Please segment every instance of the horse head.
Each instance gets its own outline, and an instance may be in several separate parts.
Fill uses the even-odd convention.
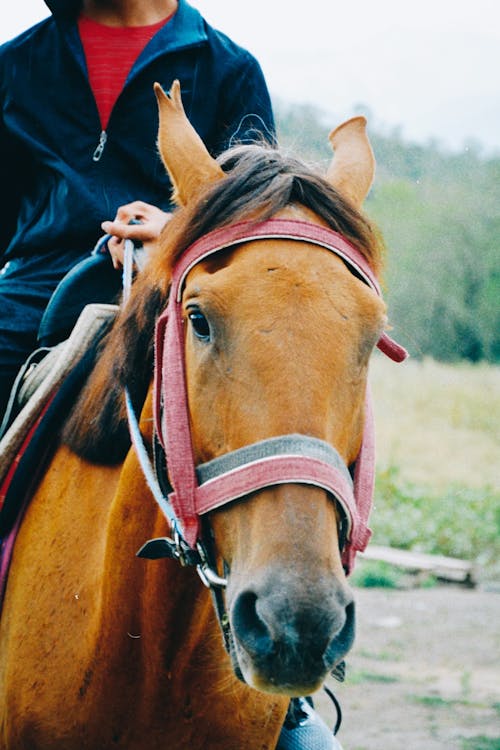
[[[290,435],[311,437],[332,448],[345,467],[354,467],[363,439],[369,357],[386,324],[385,306],[379,294],[340,256],[305,236],[254,237],[250,230],[249,238],[221,241],[221,246],[186,269],[178,290],[182,322],[188,416],[194,464],[204,464],[255,443]],[[226,603],[232,637],[231,654],[235,671],[250,685],[264,691],[301,695],[317,689],[327,674],[346,654],[354,639],[354,606],[342,556],[345,510],[321,484],[280,480],[252,491],[207,513],[220,571],[227,575]],[[343,232],[376,273],[380,260],[373,234],[359,210],[372,182],[375,164],[362,117],[353,118],[330,135],[334,156],[325,178],[308,176],[295,162],[282,162],[275,151],[258,146],[241,147],[215,162],[184,115],[177,82],[168,96],[156,85],[160,113],[159,148],[180,204],[197,215],[200,205],[208,212],[219,211],[219,233],[239,215],[252,225],[268,219]],[[280,204],[276,194],[282,192],[287,196]]]

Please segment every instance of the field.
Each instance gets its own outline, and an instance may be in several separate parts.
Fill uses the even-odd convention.
[[[340,702],[343,710],[343,722],[338,736],[345,750],[496,750],[500,750],[500,693],[499,670],[500,640],[500,592],[437,585],[429,589],[402,590],[378,588],[361,588],[356,590],[357,608],[357,641],[347,660],[346,680],[342,685],[331,679],[328,684]],[[315,696],[316,704],[326,721],[332,726],[334,713],[326,695],[319,693]]]
[[[359,561],[354,577],[358,626],[357,642],[348,657],[346,683],[328,682],[342,705],[344,719],[339,738],[345,750],[500,750],[500,482],[499,459],[500,425],[500,369],[489,366],[450,366],[429,361],[412,361],[398,366],[379,356],[373,360],[371,378],[376,418],[378,477],[372,523],[374,543],[460,557],[475,561],[479,584],[475,589],[443,584],[430,578],[417,586],[402,572],[367,561]],[[335,716],[327,697],[319,692],[315,697],[318,710],[331,725]]]
[[[443,365],[429,360],[408,362],[398,366],[378,356],[373,362],[371,382],[374,398],[377,441],[377,485],[372,523],[375,543],[461,558],[474,561],[479,578],[500,578],[500,368],[483,365]]]
[[[446,365],[429,360],[417,361],[411,359],[398,366],[380,355],[372,359],[371,376],[377,431],[377,463],[380,470],[398,466],[402,479],[429,486],[436,490],[442,490],[454,484],[470,488],[489,488],[500,492],[500,474],[498,465],[500,441],[500,368],[489,365]]]

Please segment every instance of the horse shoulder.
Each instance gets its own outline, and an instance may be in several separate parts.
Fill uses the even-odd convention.
[[[101,591],[102,559],[109,508],[118,482],[119,467],[93,467],[62,445],[55,453],[46,472],[28,506],[15,543],[0,625],[0,650],[1,654],[0,681],[4,695],[0,697],[0,705],[9,708],[9,724],[19,739],[33,725],[43,734],[43,725],[52,721],[51,717],[61,716],[61,706],[66,705],[75,715],[75,699],[85,680],[85,673],[94,656],[93,634],[97,631]],[[19,721],[11,719],[18,715]]]

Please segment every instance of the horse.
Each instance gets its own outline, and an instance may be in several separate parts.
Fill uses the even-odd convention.
[[[291,696],[311,694],[350,650],[355,632],[355,605],[346,577],[355,551],[368,542],[366,518],[353,504],[349,482],[366,441],[368,366],[374,345],[391,352],[385,305],[377,285],[382,265],[382,241],[360,208],[373,180],[374,161],[363,117],[350,119],[330,134],[334,154],[325,176],[275,147],[254,144],[234,147],[217,159],[210,156],[184,114],[178,81],[167,95],[155,84],[159,108],[158,147],[179,204],[110,330],[96,348],[90,375],[58,435],[28,504],[14,546],[0,625],[0,747],[4,750],[102,749],[243,750],[275,748]],[[129,438],[128,413],[137,413],[146,462],[155,454],[158,472],[175,511],[174,521],[168,521]],[[149,544],[168,551],[157,554],[136,555]]]

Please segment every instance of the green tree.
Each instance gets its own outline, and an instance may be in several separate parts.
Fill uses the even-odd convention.
[[[404,142],[398,130],[388,134],[369,132],[377,160],[377,178],[365,207],[369,216],[375,220],[384,235],[387,247],[386,292],[392,325],[396,334],[415,356],[429,355],[441,360],[500,361],[500,272],[498,267],[500,226],[500,157],[483,157],[479,144],[469,144],[461,153],[448,153],[434,142],[424,145]],[[309,106],[286,105],[276,101],[279,138],[282,145],[309,161],[326,167],[331,157],[328,134],[333,124],[320,109]]]

